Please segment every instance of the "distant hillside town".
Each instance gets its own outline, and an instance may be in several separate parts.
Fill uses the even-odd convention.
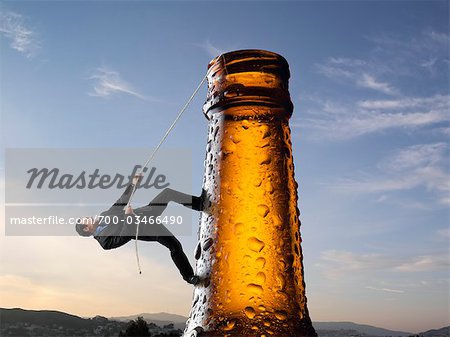
[[[92,318],[84,318],[66,313],[57,311],[44,310],[6,309],[0,308],[0,336],[5,337],[9,336],[20,337],[92,337],[96,336],[107,337],[126,337],[130,336],[153,337],[178,337],[182,335],[187,317],[165,313],[153,314],[141,314],[130,316],[111,318],[96,316]],[[314,325],[319,337],[450,337],[450,326],[415,334],[407,332],[389,330],[372,326],[347,322],[315,322]]]

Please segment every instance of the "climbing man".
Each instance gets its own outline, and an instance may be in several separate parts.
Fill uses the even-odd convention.
[[[160,221],[155,221],[156,218],[161,215],[171,200],[193,210],[202,211],[203,197],[197,197],[182,193],[169,188],[162,190],[148,205],[134,209],[129,206],[124,210],[128,203],[135,187],[142,178],[143,174],[137,174],[133,179],[119,199],[106,211],[101,213],[95,220],[93,217],[85,217],[77,219],[76,230],[80,236],[93,236],[105,250],[117,248],[136,238],[137,225],[139,221],[139,231],[138,240],[147,241],[156,241],[168,248],[170,251],[171,257],[183,278],[186,282],[196,285],[199,281],[199,277],[195,275],[187,257],[183,250],[181,243],[175,237]]]

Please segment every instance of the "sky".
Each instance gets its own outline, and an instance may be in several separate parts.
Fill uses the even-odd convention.
[[[301,213],[305,276],[309,311],[313,321],[353,321],[412,333],[449,325],[449,238],[450,173],[449,160],[449,1],[232,1],[184,1],[180,2],[138,1],[2,1],[0,14],[1,60],[0,94],[2,150],[10,148],[154,148],[204,75],[209,61],[224,52],[242,49],[266,49],[283,55],[291,66],[290,93],[295,109],[290,121],[295,169]],[[76,236],[8,236],[1,234],[0,306],[60,310],[85,317],[97,315],[112,316],[164,311],[188,316],[192,300],[192,288],[180,278],[166,249],[156,243],[143,243],[139,246],[143,275],[137,273],[133,244],[104,252],[95,240]],[[192,194],[200,194],[208,124],[201,110],[207,93],[204,85],[164,144],[163,148],[187,147],[191,150],[192,182]],[[194,213],[191,234],[179,237],[192,262],[197,239],[198,213]],[[0,186],[5,190],[5,159],[2,153]],[[3,229],[4,207],[0,208]]]

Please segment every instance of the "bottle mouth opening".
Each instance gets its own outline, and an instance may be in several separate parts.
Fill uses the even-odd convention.
[[[253,49],[235,51],[224,53],[211,60],[208,66],[207,76],[208,82],[208,88],[207,99],[203,107],[203,111],[206,117],[210,119],[210,112],[213,108],[222,107],[229,105],[248,105],[255,104],[285,107],[289,116],[292,112],[293,108],[288,89],[288,81],[290,77],[289,66],[285,58],[278,54],[269,51]]]

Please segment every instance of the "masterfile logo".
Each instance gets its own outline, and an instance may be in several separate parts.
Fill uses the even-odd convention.
[[[142,172],[143,176],[136,188],[132,206],[134,208],[146,205],[159,193],[168,187],[189,194],[193,193],[191,186],[191,149],[167,149],[160,151],[148,167],[144,168],[139,163],[146,158],[151,149],[131,148],[58,149],[52,148],[42,149],[8,148],[5,154],[5,231],[7,235],[76,235],[73,228],[74,219],[84,216],[95,216],[111,206],[121,195],[137,173]],[[191,211],[181,206],[170,204],[163,214],[181,219],[171,229],[175,234],[182,235],[190,234],[192,219]]]

